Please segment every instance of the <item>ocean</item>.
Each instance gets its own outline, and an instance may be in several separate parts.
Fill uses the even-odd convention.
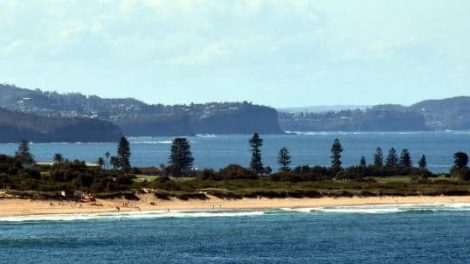
[[[183,211],[31,216],[0,217],[0,263],[193,263],[403,263],[470,263],[470,204],[435,204],[431,205],[404,205],[340,207],[313,209],[285,209],[258,211],[231,211],[187,212]]]
[[[334,132],[302,133],[280,135],[262,135],[264,142],[262,152],[264,164],[276,170],[278,166],[276,162],[279,149],[286,146],[292,154],[292,166],[303,165],[329,165],[331,144],[335,138],[339,138],[344,146],[343,164],[347,166],[359,163],[361,156],[365,156],[368,162],[372,162],[376,147],[381,146],[386,156],[389,148],[394,147],[400,152],[404,147],[409,149],[415,164],[423,154],[427,156],[428,166],[433,172],[447,172],[452,165],[454,153],[458,151],[470,152],[470,131],[446,131],[442,132],[365,132],[350,133]],[[189,138],[195,160],[195,168],[220,168],[232,163],[236,163],[247,166],[250,160],[250,152],[248,142],[250,135],[200,135]],[[61,153],[68,159],[78,159],[92,162],[103,156],[107,150],[113,155],[116,151],[117,143],[34,143],[30,145],[37,161],[50,161],[54,153]],[[132,156],[131,161],[133,166],[157,166],[167,163],[171,144],[172,137],[139,137],[130,139]],[[17,147],[16,143],[0,144],[0,153],[13,155]]]

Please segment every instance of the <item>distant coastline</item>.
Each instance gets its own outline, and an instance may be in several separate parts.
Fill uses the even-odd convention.
[[[0,142],[14,142],[22,138],[40,142],[73,141],[93,142],[114,141],[119,134],[130,136],[193,136],[199,134],[211,134],[224,135],[260,133],[265,134],[281,134],[285,131],[323,131],[377,132],[466,130],[470,129],[470,97],[457,97],[439,100],[427,100],[408,106],[390,104],[371,106],[349,106],[309,108],[294,108],[286,110],[277,110],[272,107],[245,102],[210,102],[199,104],[176,105],[149,104],[132,98],[112,99],[84,95],[79,93],[69,94],[27,89],[0,83],[0,129]],[[327,112],[311,112],[313,109],[323,109]]]

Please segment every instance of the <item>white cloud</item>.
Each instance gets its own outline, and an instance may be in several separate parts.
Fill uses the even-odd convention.
[[[292,87],[308,87],[303,90],[307,95],[312,87],[350,87],[352,82],[365,91],[386,82],[392,87],[423,85],[444,87],[446,83],[454,87],[468,87],[470,80],[464,77],[470,68],[470,56],[467,50],[470,40],[467,31],[469,3],[460,0],[450,3],[446,1],[365,0],[349,1],[315,0],[102,0],[93,1],[73,0],[62,1],[53,0],[0,0],[0,68],[8,80],[28,80],[49,83],[57,79],[55,88],[60,88],[60,82],[68,82],[56,73],[69,68],[68,79],[109,76],[99,84],[116,82],[114,78],[120,78],[117,86],[131,83],[145,72],[145,78],[141,78],[142,87],[168,85],[175,89],[184,89],[198,82],[200,87],[211,86],[218,80],[218,85],[228,83],[249,88],[263,86],[274,89],[288,89]],[[87,79],[87,87],[96,88],[98,80]],[[37,71],[25,72],[21,65],[29,65]],[[208,94],[218,94],[208,88]],[[190,80],[184,82],[181,75]]]
[[[206,66],[215,63],[217,60],[230,54],[231,52],[227,47],[219,43],[215,43],[208,46],[198,51],[193,51],[188,54],[175,57],[177,58],[170,59],[170,64],[176,66]]]

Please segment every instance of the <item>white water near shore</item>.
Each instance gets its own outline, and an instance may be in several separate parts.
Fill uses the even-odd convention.
[[[278,214],[295,213],[350,214],[389,214],[413,212],[445,212],[449,211],[460,212],[466,212],[470,211],[470,203],[435,203],[433,204],[409,204],[385,205],[338,206],[311,208],[285,208],[261,210],[167,210],[132,212],[93,213],[55,214],[32,215],[10,216],[0,216],[0,222],[24,222],[47,221],[75,221],[98,220],[114,220],[137,219],[185,218],[229,217],[251,217]]]

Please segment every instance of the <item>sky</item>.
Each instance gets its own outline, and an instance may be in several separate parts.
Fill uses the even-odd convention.
[[[77,92],[111,98],[132,97],[151,103],[175,104],[217,101],[245,101],[277,107],[287,107],[325,105],[369,105],[385,103],[411,104],[424,99],[470,95],[470,1],[464,0],[280,0],[0,0],[0,83],[14,84],[21,87],[61,92]]]

